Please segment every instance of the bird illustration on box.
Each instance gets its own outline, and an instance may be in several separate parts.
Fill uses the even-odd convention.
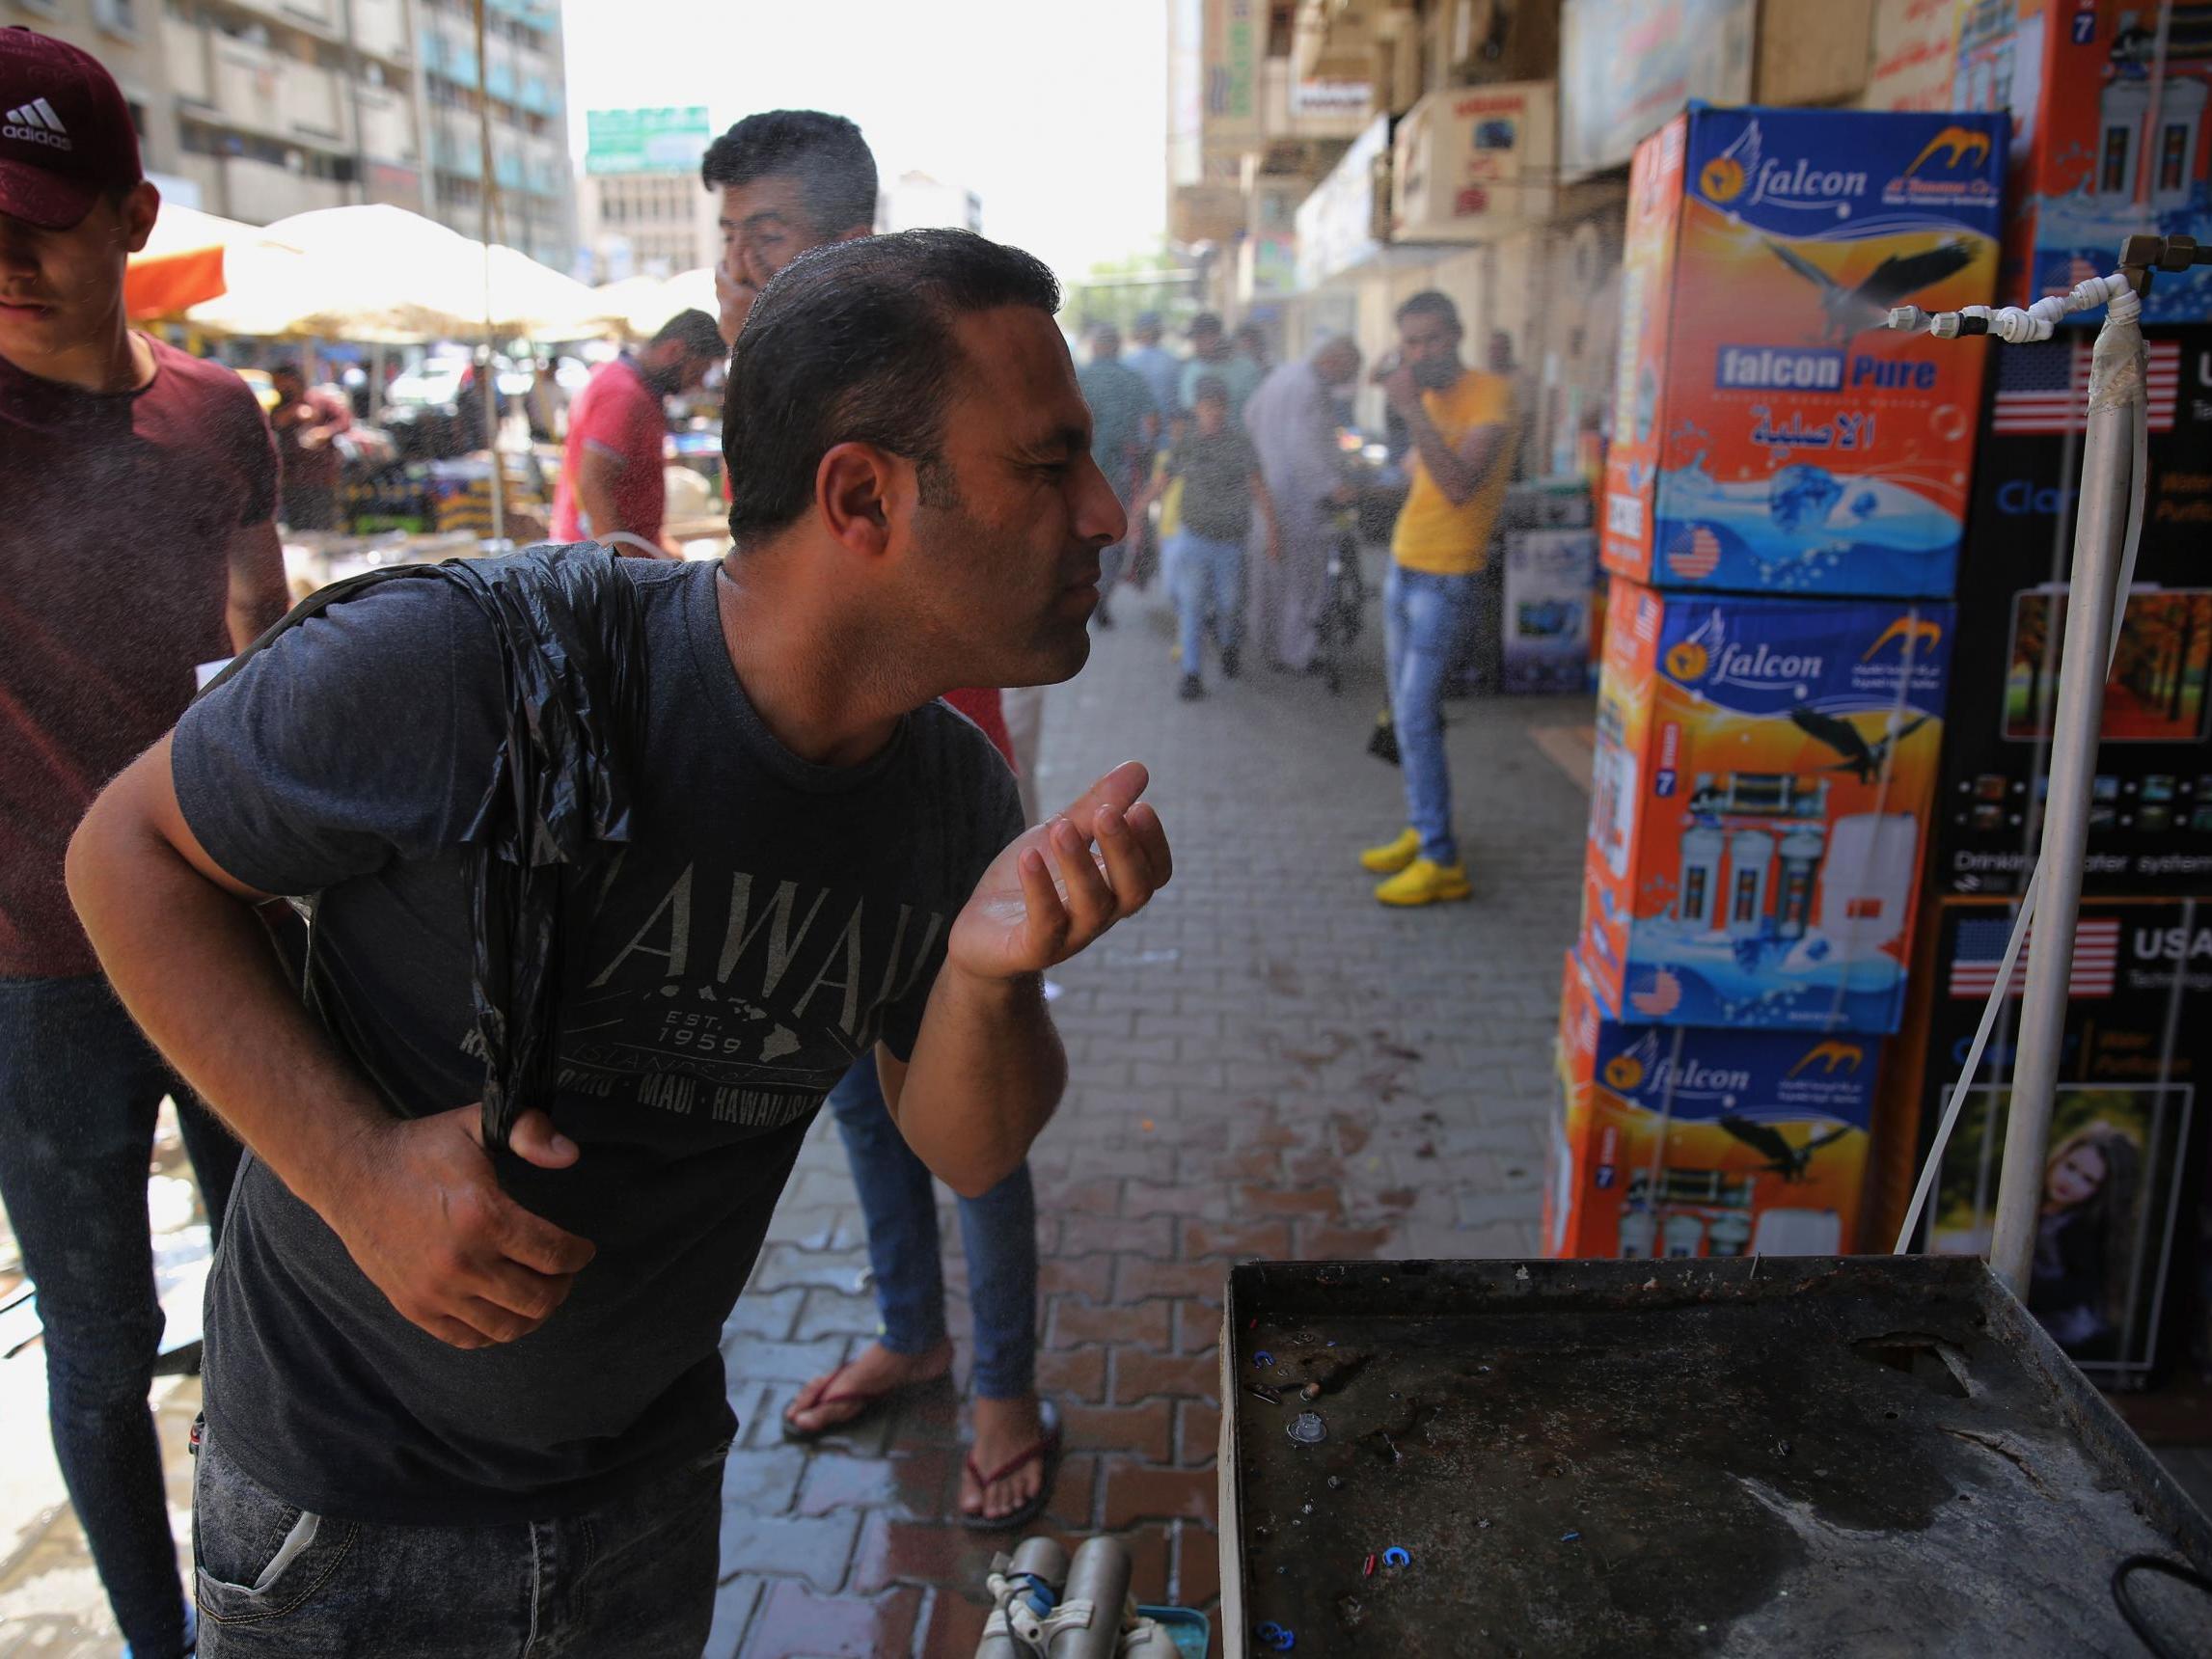
[[[1790,710],[1789,719],[1799,729],[1843,757],[1828,769],[1851,773],[1860,783],[1873,783],[1886,768],[1894,746],[1927,722],[1929,716],[1920,715],[1871,743],[1847,720],[1802,706]]]
[[[1847,286],[1790,247],[1762,237],[1768,250],[1786,266],[1817,287],[1826,321],[1822,337],[1843,343],[1859,332],[1883,326],[1889,312],[1910,296],[1966,268],[1975,255],[1965,243],[1953,239],[1914,254],[1891,255],[1854,286]]]
[[[1844,1125],[1814,1136],[1802,1148],[1792,1145],[1779,1129],[1735,1114],[1724,1114],[1718,1120],[1719,1128],[1765,1158],[1767,1172],[1780,1175],[1786,1183],[1798,1183],[1805,1180],[1813,1155],[1851,1133],[1850,1126]]]

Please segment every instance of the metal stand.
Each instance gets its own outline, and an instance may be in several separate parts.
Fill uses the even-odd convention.
[[[2024,1303],[2040,1222],[2050,1125],[2062,1046],[2079,899],[2113,627],[2125,599],[2118,591],[2132,494],[2135,424],[2144,392],[2144,350],[2133,294],[2116,302],[2095,344],[2067,611],[2034,916],[1991,1253],[1991,1268]]]

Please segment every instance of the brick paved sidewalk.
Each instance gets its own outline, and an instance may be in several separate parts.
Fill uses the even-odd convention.
[[[1069,1099],[1036,1151],[1043,1274],[1041,1386],[1062,1405],[1070,1451],[1049,1514],[1066,1538],[1111,1531],[1131,1543],[1139,1596],[1216,1611],[1216,1338],[1223,1275],[1237,1258],[1512,1255],[1534,1251],[1560,960],[1575,921],[1586,797],[1558,759],[1561,732],[1588,722],[1585,700],[1456,703],[1450,742],[1476,902],[1428,912],[1388,912],[1373,901],[1352,854],[1403,823],[1398,775],[1361,752],[1381,688],[1372,668],[1333,700],[1317,682],[1266,675],[1224,686],[1194,706],[1176,702],[1169,615],[1156,595],[1125,594],[1083,676],[1051,694],[1042,793],[1056,805],[1122,758],[1146,760],[1178,857],[1176,882],[1148,912],[1066,971],[1056,1013],[1074,1066]],[[980,1630],[982,1576],[1006,1539],[958,1526],[959,1402],[951,1387],[807,1452],[778,1441],[780,1409],[805,1379],[835,1364],[875,1333],[859,1212],[835,1133],[826,1118],[811,1138],[724,1346],[744,1433],[731,1461],[715,1656],[930,1654],[968,1659]],[[955,1337],[967,1337],[958,1257],[948,1263]],[[958,1252],[948,1201],[943,1237]]]

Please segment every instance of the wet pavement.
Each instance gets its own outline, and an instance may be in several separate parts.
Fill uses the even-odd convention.
[[[1377,906],[1354,854],[1403,824],[1399,775],[1362,752],[1381,688],[1372,666],[1333,699],[1317,680],[1250,674],[1188,706],[1177,701],[1169,612],[1157,595],[1124,594],[1084,675],[1051,695],[1040,788],[1055,806],[1120,759],[1144,759],[1178,855],[1175,882],[1148,911],[1066,970],[1055,1012],[1073,1061],[1069,1098],[1035,1152],[1043,1260],[1041,1384],[1062,1405],[1070,1449],[1049,1514],[1065,1538],[1111,1531],[1130,1541],[1140,1598],[1215,1611],[1216,1358],[1220,1299],[1229,1263],[1244,1258],[1522,1255],[1535,1249],[1559,961],[1576,921],[1590,706],[1582,699],[1459,702],[1450,737],[1475,902],[1419,913]],[[794,1389],[873,1335],[858,1213],[836,1136],[826,1123],[812,1136],[724,1348],[747,1435],[733,1458],[716,1656],[973,1652],[990,1556],[1011,1540],[958,1526],[958,1403],[951,1390],[909,1405],[854,1439],[801,1454],[778,1443],[776,1421]]]
[[[1131,1543],[1139,1597],[1215,1611],[1218,1308],[1228,1264],[1252,1257],[1514,1256],[1535,1249],[1559,965],[1576,919],[1589,747],[1589,703],[1577,698],[1458,702],[1449,738],[1475,901],[1414,913],[1378,907],[1353,857],[1404,822],[1398,774],[1362,752],[1379,696],[1379,635],[1369,632],[1343,695],[1261,669],[1189,706],[1176,701],[1171,615],[1159,594],[1125,593],[1086,672],[1050,698],[1041,792],[1055,806],[1122,758],[1146,760],[1179,857],[1175,883],[1148,911],[1066,970],[1055,1013],[1071,1051],[1071,1092],[1036,1152],[1042,1268],[1040,1383],[1062,1407],[1069,1444],[1048,1526],[1067,1538],[1111,1531]],[[991,1554],[1013,1540],[958,1525],[961,1398],[949,1384],[810,1450],[784,1446],[776,1429],[783,1402],[874,1334],[860,1216],[837,1139],[825,1119],[808,1142],[724,1346],[743,1428],[729,1464],[716,1659],[973,1652]],[[0,1659],[113,1655],[117,1645],[71,1517],[0,1512]],[[164,1383],[163,1441],[178,1452],[197,1401],[197,1382]],[[967,1336],[964,1275],[947,1196],[945,1235],[955,1337]],[[172,1503],[183,1539],[186,1459],[173,1455]]]

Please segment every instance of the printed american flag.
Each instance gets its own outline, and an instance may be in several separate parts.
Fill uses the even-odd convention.
[[[1949,994],[1953,999],[1986,998],[1995,985],[2012,926],[2010,917],[1962,920],[1957,927],[1949,978]],[[2084,917],[2077,922],[2068,989],[2072,997],[2104,997],[2114,994],[2119,945],[2119,921],[2113,918]],[[2034,938],[2032,928],[2005,994],[2014,998],[2022,994]]]
[[[2091,342],[2062,339],[1996,348],[1998,371],[1993,428],[1996,433],[2057,433],[2085,431]],[[2173,428],[2180,369],[2180,345],[2173,340],[2148,340],[2148,429],[2166,433]]]
[[[1678,977],[1669,970],[1658,969],[1649,987],[1630,993],[1629,1001],[1635,1012],[1650,1019],[1664,1019],[1679,1005],[1681,998],[1681,985]]]
[[[1696,581],[1708,577],[1718,565],[1721,552],[1719,541],[1709,528],[1702,524],[1681,530],[1673,538],[1667,551],[1667,561],[1670,572],[1679,579]]]

